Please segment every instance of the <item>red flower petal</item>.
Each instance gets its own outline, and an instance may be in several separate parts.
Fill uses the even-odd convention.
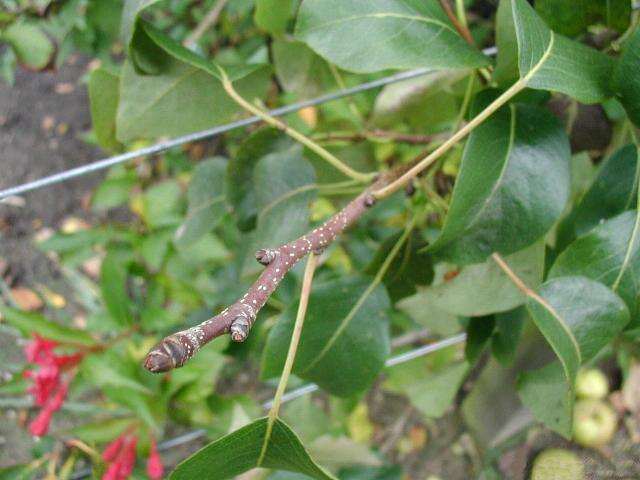
[[[103,452],[102,457],[105,462],[112,462],[117,456],[121,449],[124,442],[124,435],[120,435],[120,436],[107,445],[107,446]]]
[[[157,450],[157,447],[155,439],[151,439],[151,445],[149,455],[146,466],[146,470],[147,474],[151,480],[159,480],[163,478],[164,472],[164,467],[162,463],[161,458]]]

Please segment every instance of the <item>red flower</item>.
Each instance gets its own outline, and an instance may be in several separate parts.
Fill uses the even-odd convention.
[[[119,480],[124,480],[130,476],[134,468],[136,459],[136,452],[137,436],[131,436],[125,444],[122,449],[121,460],[120,459]]]
[[[33,341],[29,342],[24,349],[24,354],[28,362],[41,365],[44,363],[46,364],[53,355],[53,349],[59,344],[55,341],[41,337],[37,334],[33,334]]]
[[[101,480],[126,480],[131,474],[135,465],[136,457],[137,436],[128,433],[124,433],[117,438],[108,445],[103,452],[102,456],[107,464],[107,468]]]
[[[159,480],[163,478],[164,472],[164,467],[157,449],[156,441],[152,437],[151,443],[148,460],[147,459],[146,470],[147,474],[151,480]]]
[[[75,373],[74,369],[63,379],[63,372],[72,369],[82,360],[84,354],[80,352],[68,355],[59,355],[55,353],[54,349],[59,346],[58,342],[33,334],[33,340],[25,346],[24,353],[27,360],[31,363],[35,364],[40,368],[33,370],[24,371],[24,377],[33,381],[26,391],[33,396],[36,405],[42,407],[39,413],[29,426],[30,432],[36,436],[45,435],[48,431],[52,416],[55,411],[59,410],[66,398],[69,384]]]
[[[54,412],[60,409],[67,394],[69,382],[66,383],[61,383],[57,388],[55,394],[47,399],[38,415],[36,417],[29,425],[29,429],[32,435],[37,436],[44,436],[48,431],[51,419]]]
[[[124,442],[124,434],[118,437],[107,446],[103,452],[102,457],[105,462],[113,462],[117,456],[121,449]]]

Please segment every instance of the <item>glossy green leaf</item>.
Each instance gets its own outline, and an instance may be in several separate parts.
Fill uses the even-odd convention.
[[[623,301],[605,285],[581,276],[569,276],[550,279],[538,289],[539,297],[531,297],[528,301],[527,306],[533,320],[560,359],[568,382],[572,385],[579,367],[592,358],[618,334],[629,321],[629,312]]]
[[[9,44],[13,50],[19,63],[20,63],[31,69],[38,70],[42,70],[50,64],[55,54],[55,47],[52,41],[40,27],[36,24],[23,21],[18,21],[11,24],[3,30],[0,30],[0,42],[5,42]]]
[[[569,2],[565,0],[538,0],[535,4],[536,10],[553,30],[563,35],[574,36],[586,31],[588,27],[594,24],[600,24],[616,30],[620,33],[624,32],[628,26],[631,18],[631,2],[627,0],[608,0],[604,1],[596,0],[573,0]]]
[[[566,438],[571,438],[572,430],[574,391],[568,386],[561,362],[554,362],[539,369],[524,372],[519,376],[517,384],[518,393],[523,403],[531,410],[535,417],[549,428],[561,434]]]
[[[500,86],[507,86],[517,80],[519,76],[518,63],[518,45],[515,31],[511,4],[510,0],[500,0],[496,14],[495,27],[496,45],[498,53],[493,77]]]
[[[624,51],[617,63],[613,82],[615,93],[624,106],[631,121],[638,127],[640,127],[640,30],[637,29],[630,39],[626,43]]]
[[[493,251],[507,255],[531,245],[548,231],[563,211],[569,195],[569,165],[570,153],[568,140],[559,122],[549,113],[537,107],[525,105],[511,105],[500,110],[472,133],[466,145],[459,175],[456,182],[449,210],[440,236],[430,248],[431,252],[443,259],[460,264],[483,262]]]
[[[477,67],[488,64],[488,59],[462,39],[451,25],[435,0],[374,0],[365,2],[334,0],[304,0],[299,9],[296,27],[296,37],[303,41],[324,58],[345,70],[356,72],[374,72],[389,69],[407,69],[420,67],[441,68],[454,68]]]
[[[290,149],[292,145],[292,141],[278,130],[270,128],[266,128],[257,131],[252,134],[241,144],[237,154],[229,160],[227,171],[227,195],[238,221],[238,225],[241,230],[251,229],[254,225],[258,210],[254,185],[254,170],[255,166],[261,158],[269,154],[284,151]]]
[[[640,310],[640,219],[637,211],[627,211],[597,226],[571,244],[556,260],[549,274],[550,278],[574,275],[582,275],[607,285],[623,299],[627,305],[632,319],[636,319]]]
[[[558,229],[558,245],[561,249],[574,239],[585,234],[604,220],[612,217],[636,205],[637,187],[640,168],[638,149],[631,144],[618,150],[605,161],[600,168],[596,177],[575,208],[561,222]]]
[[[192,244],[217,226],[226,210],[225,193],[225,176],[227,168],[227,160],[221,157],[217,157],[200,162],[194,169],[187,193],[188,207],[186,217],[181,225],[177,230],[175,236],[175,242],[182,247]]]
[[[310,215],[309,208],[311,202],[315,199],[317,192],[314,170],[307,160],[302,157],[302,149],[296,145],[287,150],[270,154],[260,159],[254,169],[254,183],[256,203],[258,207],[258,213],[256,225],[256,237],[260,243],[260,248],[269,247],[275,247],[292,240],[304,234],[308,228]]]
[[[531,88],[554,91],[566,94],[584,103],[597,103],[612,95],[609,85],[613,69],[613,59],[593,49],[555,33],[548,27],[526,0],[510,0],[513,26],[504,25],[504,29],[511,28],[518,45],[518,64],[520,77]]]
[[[169,477],[172,480],[191,480],[195,478],[212,478],[211,474],[215,474],[215,478],[221,480],[234,477],[257,467],[267,427],[267,419],[263,418],[253,422],[206,446],[179,464]],[[277,419],[274,424],[269,443],[261,467],[298,472],[316,479],[335,479],[332,475],[314,463],[297,436],[282,420]]]
[[[137,71],[131,59],[125,62],[122,68],[120,88],[120,100],[116,122],[117,139],[124,142],[140,138],[150,138],[164,135],[175,136],[209,128],[228,121],[242,109],[226,94],[219,79],[220,73],[216,64],[186,49],[147,23],[139,22],[138,28],[146,42],[152,43],[155,49],[151,58],[161,63],[161,68],[152,75]],[[249,65],[236,68],[225,67],[241,96],[248,98],[263,98],[268,84],[267,70],[259,65]]]
[[[512,282],[492,259],[488,259],[483,263],[459,267],[441,262],[436,268],[436,279],[430,287],[422,290],[421,294],[429,304],[452,314],[463,316],[477,316],[510,310],[525,303],[526,297]],[[545,252],[544,243],[540,241],[527,248],[506,257],[507,262],[520,278],[528,285],[535,288],[542,282]]]
[[[26,312],[0,305],[0,311],[4,321],[16,328],[25,336],[30,336],[33,334],[37,334],[43,337],[63,343],[77,344],[89,346],[95,344],[93,337],[87,332],[58,324],[37,313]]]
[[[427,243],[418,232],[414,231],[407,239],[391,263],[383,278],[383,282],[393,303],[416,292],[416,286],[424,286],[430,284],[433,279],[434,274],[432,260],[429,254],[420,251]],[[364,272],[374,277],[402,235],[402,231],[384,240],[370,263]]]
[[[123,148],[116,138],[116,119],[119,97],[119,77],[115,74],[105,68],[101,67],[92,71],[89,77],[88,88],[93,129],[98,143],[102,148],[113,151],[118,151]]]
[[[293,371],[296,375],[314,382],[330,393],[340,396],[349,396],[365,389],[370,386],[382,368],[390,350],[387,311],[390,305],[388,297],[383,287],[370,288],[371,282],[370,278],[355,276],[345,276],[338,279],[314,285],[310,299],[304,326]],[[287,308],[269,334],[262,361],[262,377],[267,378],[279,375],[284,364],[298,305],[294,304]]]
[[[285,32],[289,20],[291,16],[294,4],[292,0],[256,0],[256,6],[254,14],[254,20],[257,26],[262,29],[271,34],[281,34]]]

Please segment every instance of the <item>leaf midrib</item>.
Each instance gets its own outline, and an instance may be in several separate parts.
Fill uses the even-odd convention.
[[[365,290],[348,313],[342,320],[328,341],[320,352],[313,361],[302,370],[297,373],[301,374],[306,373],[318,364],[331,349],[342,333],[353,319],[367,299],[378,285],[378,282],[374,281],[369,284]]]
[[[424,16],[403,14],[391,12],[379,12],[367,14],[354,15],[336,20],[326,22],[304,30],[305,34],[340,24],[363,19],[371,18],[376,19],[395,18],[413,21],[418,21],[429,24],[435,25],[443,29],[449,30],[452,33],[457,34],[453,29],[445,23]]]
[[[291,190],[280,196],[265,206],[265,208],[261,210],[258,216],[259,220],[263,218],[266,214],[276,206],[281,203],[299,194],[312,190],[317,189],[317,185],[314,183],[306,184]]]

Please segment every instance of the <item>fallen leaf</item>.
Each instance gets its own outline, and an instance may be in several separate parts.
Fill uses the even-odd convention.
[[[75,89],[75,88],[74,84],[67,82],[64,82],[56,84],[54,89],[56,94],[67,94],[72,93]]]
[[[318,118],[317,108],[313,106],[309,106],[301,109],[298,112],[298,116],[311,128],[315,128],[317,124]]]
[[[75,233],[82,230],[86,230],[91,226],[87,222],[79,218],[75,217],[67,217],[63,222],[61,226],[61,232],[68,234]]]
[[[11,290],[11,295],[18,307],[22,310],[31,312],[39,310],[43,306],[43,302],[39,296],[32,290],[25,287],[16,287]]]
[[[89,259],[82,263],[82,270],[88,275],[92,278],[96,279],[99,277],[101,268],[102,261],[102,257],[96,256]]]

